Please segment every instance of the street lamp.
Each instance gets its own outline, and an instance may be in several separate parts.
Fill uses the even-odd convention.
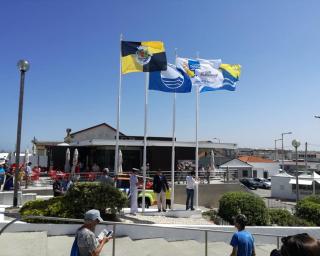
[[[213,140],[217,140],[218,142],[219,143],[220,143],[220,139],[216,137],[214,138],[213,139]]]
[[[275,144],[275,160],[277,160],[277,146],[276,145],[277,141],[283,140],[281,139],[276,139],[274,140]]]
[[[314,118],[320,118],[320,116],[319,115],[315,115]]]
[[[300,145],[300,142],[296,140],[294,140],[292,141],[292,145],[295,149],[296,157],[296,173],[295,171],[296,175],[296,202],[300,201],[299,200],[299,190],[298,175],[298,155],[297,150]]]
[[[16,167],[15,172],[14,189],[13,206],[16,207],[18,203],[18,186],[19,166],[20,154],[21,136],[22,120],[23,106],[24,86],[25,74],[29,69],[30,65],[28,61],[26,60],[19,60],[17,64],[18,67],[20,71],[20,88],[19,103],[18,120],[17,129],[16,150],[16,160],[15,158]]]
[[[291,132],[286,132],[281,134],[282,146],[282,171],[284,171],[284,135],[288,135],[293,133]]]

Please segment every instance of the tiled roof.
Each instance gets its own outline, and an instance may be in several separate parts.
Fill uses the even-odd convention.
[[[252,162],[259,163],[273,163],[274,161],[269,159],[261,158],[263,157],[253,156],[241,156],[239,157],[238,158],[238,159],[244,162],[248,163]]]

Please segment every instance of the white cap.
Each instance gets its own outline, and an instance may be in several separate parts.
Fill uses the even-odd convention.
[[[86,221],[88,220],[90,221],[99,220],[99,222],[102,222],[103,220],[100,215],[100,211],[95,209],[90,209],[92,210],[87,211],[84,216],[84,220]]]

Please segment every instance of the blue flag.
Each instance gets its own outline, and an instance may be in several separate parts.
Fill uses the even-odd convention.
[[[160,71],[150,72],[149,81],[149,89],[152,90],[156,90],[165,92],[178,93],[187,93],[191,92],[192,84],[189,76],[184,72],[180,69],[178,68],[174,65],[168,63],[166,71]]]

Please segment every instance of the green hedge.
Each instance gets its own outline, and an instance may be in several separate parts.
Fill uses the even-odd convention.
[[[101,214],[104,219],[114,219],[117,212],[127,205],[127,198],[125,194],[112,186],[106,184],[95,182],[82,182],[80,183],[76,183],[70,188],[65,196],[52,198],[48,200],[37,200],[28,202],[21,208],[20,213],[23,220],[31,222],[40,222],[36,220],[27,220],[24,216],[30,215],[43,216],[82,219],[86,211],[90,209],[96,209],[100,210]]]
[[[296,216],[297,216],[310,222],[314,223],[318,226],[320,226],[320,196],[308,196],[298,202],[296,206]]]
[[[270,209],[268,210],[270,218],[270,223],[271,225],[284,226],[314,226],[314,223],[308,221],[303,219],[298,218],[298,217],[291,214],[288,210],[284,209]]]
[[[219,209],[218,214],[225,220],[233,224],[233,217],[240,213],[245,215],[248,220],[247,225],[267,225],[269,221],[268,211],[264,202],[263,199],[250,193],[242,192],[229,192],[225,193],[219,201]]]

